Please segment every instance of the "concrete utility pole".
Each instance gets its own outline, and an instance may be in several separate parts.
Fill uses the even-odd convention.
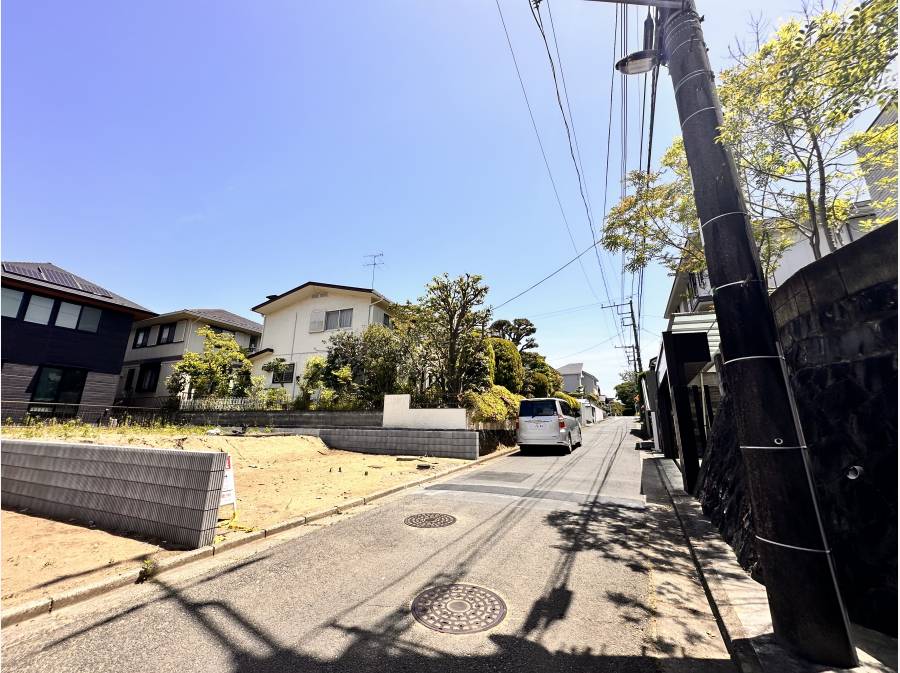
[[[731,151],[716,140],[723,117],[694,0],[629,0],[629,4],[657,6],[656,44],[644,44],[644,50],[621,60],[616,67],[625,74],[645,73],[657,64],[667,64],[672,77],[683,139],[693,181],[694,193],[720,334],[720,348],[729,389],[735,403],[735,422],[748,482],[756,531],[756,547],[761,562],[776,638],[806,658],[826,665],[854,667],[858,662],[817,503],[808,454],[785,369],[767,291]]]

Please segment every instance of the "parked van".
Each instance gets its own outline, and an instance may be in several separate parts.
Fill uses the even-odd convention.
[[[517,421],[517,441],[520,446],[563,446],[568,454],[576,446],[580,446],[582,442],[582,434],[578,416],[579,410],[573,410],[566,401],[556,398],[523,399],[520,404],[519,417]]]

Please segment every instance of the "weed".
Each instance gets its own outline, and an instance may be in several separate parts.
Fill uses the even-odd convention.
[[[154,559],[147,557],[142,560],[138,580],[137,578],[137,583],[143,583],[157,574],[158,570],[158,563]]]

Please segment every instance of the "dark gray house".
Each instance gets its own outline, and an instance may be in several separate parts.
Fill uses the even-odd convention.
[[[27,413],[38,416],[73,416],[83,404],[82,415],[88,417],[102,413],[104,408],[113,404],[132,323],[156,315],[147,309],[102,287],[50,263],[2,262],[2,343],[0,373],[2,418],[18,420]]]

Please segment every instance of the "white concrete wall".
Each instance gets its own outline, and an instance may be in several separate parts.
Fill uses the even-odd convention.
[[[386,395],[384,401],[383,426],[387,428],[436,429],[446,430],[467,428],[467,417],[465,409],[410,409],[410,395]]]
[[[266,362],[277,357],[295,363],[293,383],[285,384],[292,398],[297,395],[296,376],[302,376],[306,363],[310,357],[327,354],[326,341],[342,329],[310,332],[312,312],[353,309],[351,330],[359,334],[372,323],[382,324],[384,310],[372,305],[372,294],[327,288],[314,293],[301,292],[295,301],[264,315],[264,327],[258,350],[273,348],[272,354],[254,360],[253,375],[264,375],[267,385],[272,386],[272,374],[263,372],[261,368]]]

